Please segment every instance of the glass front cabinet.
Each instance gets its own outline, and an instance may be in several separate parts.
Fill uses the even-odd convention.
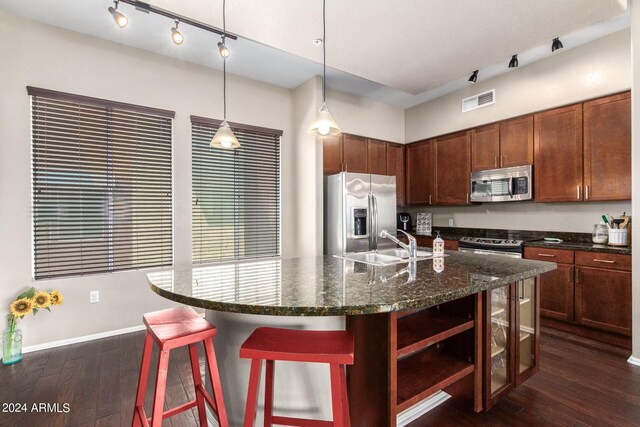
[[[485,350],[483,391],[484,409],[488,411],[504,395],[523,382],[538,370],[539,309],[537,309],[539,302],[538,287],[535,278],[530,278],[499,288],[484,292],[484,314],[485,324],[483,340]]]

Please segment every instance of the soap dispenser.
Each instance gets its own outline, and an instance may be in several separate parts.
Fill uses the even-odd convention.
[[[436,256],[443,256],[444,254],[444,241],[440,236],[439,232],[437,232],[437,237],[434,239],[433,244],[433,255]]]

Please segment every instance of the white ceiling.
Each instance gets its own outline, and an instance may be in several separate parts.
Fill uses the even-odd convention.
[[[480,78],[488,78],[507,71],[506,64],[513,53],[518,53],[521,66],[549,56],[552,37],[560,36],[567,49],[627,27],[629,23],[626,0],[402,0],[327,0],[327,55],[329,87],[407,108],[461,87],[474,69],[481,69]],[[322,51],[310,42],[322,35],[322,0],[227,0],[227,30],[242,37],[231,44],[232,52],[228,65],[228,72],[292,88],[321,71]],[[221,62],[214,47],[218,40],[215,35],[184,25],[179,28],[186,37],[183,46],[174,46],[169,37],[170,20],[156,15],[146,15],[121,2],[120,8],[130,19],[129,25],[123,30],[116,27],[106,9],[113,3],[108,0],[0,0],[0,10],[83,33],[156,52],[213,68],[221,68]],[[151,4],[218,27],[222,26],[221,14],[222,0],[151,0]]]

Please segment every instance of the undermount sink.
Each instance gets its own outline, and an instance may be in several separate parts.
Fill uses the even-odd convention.
[[[403,249],[387,249],[378,251],[360,252],[349,253],[342,255],[334,255],[335,257],[363,263],[376,266],[384,266],[402,263],[406,263],[410,261],[408,251]],[[417,258],[414,260],[423,260],[432,258],[433,253],[426,251],[417,251]]]

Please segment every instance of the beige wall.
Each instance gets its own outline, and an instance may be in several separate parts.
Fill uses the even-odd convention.
[[[640,212],[640,93],[640,0],[628,1],[631,8],[631,45],[632,67],[632,183],[633,212]],[[635,250],[632,255],[632,337],[633,355],[636,364],[640,365],[640,254]],[[632,238],[632,245],[636,248],[640,248],[640,233],[634,232]]]
[[[630,41],[630,30],[625,30],[572,49],[558,51],[547,59],[528,65],[524,64],[514,70],[485,82],[480,74],[477,84],[470,84],[465,88],[432,101],[411,108],[406,111],[405,124],[406,141],[411,142],[516,116],[559,106],[628,89],[631,87]],[[461,113],[461,99],[496,88],[496,104],[466,113]]]

